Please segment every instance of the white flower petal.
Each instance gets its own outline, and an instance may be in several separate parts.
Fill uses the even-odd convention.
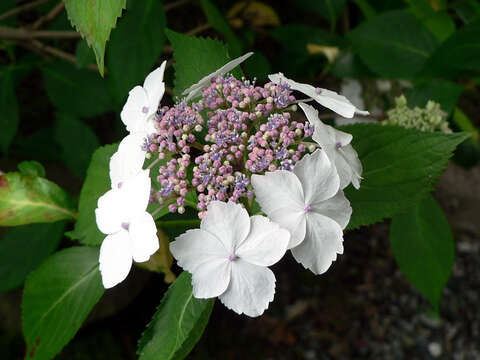
[[[302,185],[305,198],[305,204],[310,205],[313,199],[320,201],[328,199],[332,197],[338,192],[340,184],[339,176],[335,167],[329,160],[325,151],[318,149],[312,154],[306,154],[295,166],[293,171],[300,181]]]
[[[250,230],[250,219],[248,213],[240,204],[236,204],[232,202],[227,203],[219,201],[212,201],[207,208],[207,214],[202,220],[200,227],[201,229],[209,232],[214,235],[219,239],[230,254],[233,254],[235,250],[246,238]]]
[[[148,110],[149,105],[148,96],[143,87],[139,86],[135,86],[130,92],[127,100],[122,110],[120,115],[123,122],[126,125],[127,131],[134,133],[135,132],[144,132],[146,118]],[[147,112],[143,111],[146,107]]]
[[[146,211],[150,197],[151,181],[149,175],[149,170],[141,170],[138,174],[131,178],[130,178],[123,182],[121,187],[119,190],[122,195],[122,205],[125,209],[127,216],[123,221],[130,222],[132,219]]]
[[[156,234],[157,230],[152,216],[147,212],[144,213],[132,220],[128,229],[130,236],[133,260],[137,262],[144,262],[149,260],[150,256],[158,250],[159,246],[159,242]]]
[[[118,150],[110,159],[110,176],[112,188],[117,188],[121,183],[137,174],[142,169],[145,159],[146,151],[142,150],[142,146],[144,141],[144,136],[138,132],[127,136],[120,142]]]
[[[255,196],[263,212],[269,215],[274,211],[281,208],[289,208],[293,211],[303,211],[304,207],[304,196],[302,188],[302,185],[296,175],[289,171],[283,170],[278,170],[273,172],[268,172],[263,175],[252,175],[251,181],[254,188]]]
[[[250,52],[229,62],[214,72],[204,77],[200,81],[186,89],[181,95],[188,95],[185,100],[188,102],[189,100],[194,98],[200,94],[202,87],[208,83],[213,77],[221,76],[228,72],[229,72],[240,64],[253,54],[253,52]]]
[[[227,289],[223,294],[219,296],[220,301],[228,308],[239,314],[243,313],[251,317],[255,317],[261,315],[268,308],[268,304],[273,301],[275,290],[275,277],[272,271],[268,268],[248,263],[240,258],[232,262],[231,277],[230,283]]]
[[[165,90],[165,85],[163,81],[164,73],[166,64],[166,60],[158,68],[150,73],[146,78],[143,85],[144,89],[147,94],[148,98],[148,109],[147,118],[150,118],[157,110],[160,102],[164,94]]]
[[[332,262],[336,260],[338,254],[343,254],[343,235],[342,230],[339,224],[333,220],[325,216],[310,211],[307,216],[307,229],[305,239],[300,245],[291,249],[293,255],[297,262],[301,263],[305,268],[309,269],[316,274],[321,274],[328,270]]]
[[[103,241],[100,249],[99,264],[99,269],[102,277],[102,281],[105,288],[109,288],[113,287],[124,280],[127,276],[130,270],[132,263],[132,259],[129,236],[127,231],[123,230],[108,236]]]
[[[170,250],[173,256],[177,261],[178,265],[191,273],[193,273],[204,263],[218,259],[227,259],[231,253],[217,237],[210,233],[201,229],[192,229],[182,234],[170,243]]]
[[[304,240],[306,232],[306,216],[304,210],[300,211],[294,211],[290,208],[281,208],[276,210],[269,214],[270,219],[279,224],[283,228],[289,231],[290,235],[290,241],[288,245],[288,249],[296,246]]]
[[[350,181],[356,189],[360,189],[360,182],[362,178],[361,173],[362,175],[363,168],[361,162],[355,149],[351,145],[347,145],[339,149],[339,155],[336,157],[343,159],[348,166],[348,169],[350,173]],[[347,183],[342,189],[348,185]]]
[[[327,200],[313,201],[311,205],[311,211],[314,213],[320,214],[332,219],[338,223],[343,230],[347,226],[350,219],[352,213],[352,209],[348,200],[341,189],[335,196]]]
[[[281,229],[279,225],[271,221],[266,217],[257,215],[250,218],[251,221],[250,232],[245,240],[238,248],[235,253],[235,255],[244,260],[257,265],[266,266],[270,266],[276,263],[282,258],[286,251],[289,243],[290,235],[287,230]]]
[[[281,72],[276,74],[272,74],[268,76],[271,81],[277,84],[282,83],[288,84],[292,90],[299,91],[310,97],[323,106],[335,112],[344,117],[351,118],[357,113],[364,115],[368,115],[368,112],[359,110],[345,97],[333,91],[325,89],[318,89],[321,91],[318,93],[316,88],[308,84],[299,83],[293,80],[286,78]]]
[[[199,229],[190,230],[176,238],[176,240],[170,243],[170,249],[179,266],[192,273],[192,279],[194,296],[198,298],[207,298],[217,296],[224,292],[227,287],[230,280],[230,262],[228,258],[231,253],[226,249],[221,241],[213,235],[206,231]]]
[[[102,233],[107,234],[112,234],[117,232],[121,230],[121,226],[124,216],[123,208],[122,199],[120,192],[115,189],[110,190],[99,198],[97,204],[98,207],[95,210],[96,220],[97,226]]]

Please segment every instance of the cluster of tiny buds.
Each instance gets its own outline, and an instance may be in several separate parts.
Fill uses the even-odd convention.
[[[279,169],[292,170],[294,165],[307,152],[313,152],[317,146],[305,140],[312,136],[313,130],[310,124],[291,120],[291,112],[298,110],[288,85],[269,83],[262,87],[255,85],[255,81],[239,80],[230,75],[213,78],[203,89],[201,99],[189,106],[183,100],[170,108],[164,106],[157,111],[155,122],[156,132],[149,137],[145,146],[149,152],[148,157],[158,157],[160,164],[156,179],[160,186],[160,190],[152,194],[151,200],[168,206],[169,211],[183,213],[185,209],[186,197],[189,192],[196,193],[198,200],[197,207],[200,219],[204,216],[209,202],[216,200],[237,202],[250,199],[253,195],[250,179],[251,175]]]

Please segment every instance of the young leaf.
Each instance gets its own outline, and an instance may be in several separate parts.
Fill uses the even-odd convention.
[[[2,109],[2,113],[0,116],[0,150],[5,153],[6,153],[17,132],[19,121],[19,113],[12,71],[8,69],[3,74],[0,80],[0,109]]]
[[[65,0],[65,6],[69,19],[86,40],[90,47],[94,50],[100,74],[103,76],[104,70],[104,60],[105,46],[111,31],[115,26],[117,18],[121,16],[122,12],[126,5],[126,0],[84,0],[80,1],[74,0]]]
[[[216,30],[224,36],[230,51],[230,55],[235,58],[241,56],[243,51],[241,43],[233,31],[227,21],[223,15],[211,0],[201,0],[201,4],[204,12],[207,17],[208,21],[212,26]]]
[[[170,287],[164,296],[156,312],[144,333],[139,341],[138,348],[139,360],[154,360],[158,359],[167,360],[179,360],[183,359],[187,356],[201,336],[208,322],[214,303],[214,299],[197,299],[193,296],[191,284],[191,275],[184,271]]]
[[[430,55],[438,45],[436,38],[409,12],[400,10],[386,12],[363,23],[348,34],[355,50],[372,72],[385,77],[411,77],[421,70]]]
[[[84,69],[78,69],[72,65],[62,61],[57,61],[42,68],[47,94],[54,105],[63,112],[81,117],[89,117],[101,114],[113,109],[112,103],[106,88],[105,81],[96,73],[90,70]]]
[[[449,114],[454,110],[457,100],[463,91],[464,87],[453,82],[444,80],[430,80],[414,86],[414,88],[410,89],[405,93],[409,107],[425,107],[429,99],[439,103],[442,109]]]
[[[360,189],[356,190],[351,186],[346,189],[346,195],[354,209],[348,228],[352,229],[364,225],[371,224],[392,216],[414,205],[432,190],[432,184],[444,169],[456,146],[471,135],[463,133],[446,134],[442,133],[429,133],[392,126],[382,126],[378,124],[359,124],[341,128],[345,131],[353,135],[352,145],[356,149],[363,166],[363,178]]]
[[[106,61],[109,72],[106,79],[110,91],[114,97],[117,104],[122,104],[127,97],[130,89],[137,85],[142,84],[147,74],[158,60],[161,55],[165,39],[164,31],[166,23],[166,19],[161,0],[129,0],[127,10],[123,16],[118,22],[117,28],[112,32],[111,39],[106,51]]]
[[[43,222],[53,222],[64,219],[72,220],[76,218],[76,214],[72,202],[67,193],[54,183],[44,178],[40,177],[27,175],[15,172],[0,175],[0,226],[14,226],[32,223]]]
[[[55,135],[55,139],[61,148],[61,156],[65,164],[78,178],[83,179],[93,153],[100,145],[98,138],[88,125],[76,118],[68,114],[62,113],[56,114]]]
[[[465,77],[473,75],[480,75],[480,48],[478,40],[480,39],[480,19],[467,25],[463,28],[457,31],[450,37],[433,53],[428,61],[425,65],[425,72],[429,75],[443,77]]]
[[[79,209],[78,220],[75,224],[74,230],[66,234],[73,239],[77,239],[84,244],[93,246],[100,245],[105,236],[97,228],[95,216],[95,209],[97,205],[98,198],[110,189],[109,165],[110,157],[116,152],[118,145],[107,145],[97,149],[92,156],[85,181],[81,190],[79,202]]]
[[[437,311],[442,291],[448,280],[454,263],[455,253],[454,241],[450,227],[438,203],[432,196],[428,195],[420,202],[403,213],[395,215],[392,219],[390,231],[390,240],[393,253],[400,269],[413,284],[431,303]]]
[[[26,359],[52,359],[68,343],[78,330],[92,308],[103,295],[104,291],[98,266],[98,258],[99,252],[98,248],[78,247],[73,247],[58,252],[46,260],[42,265],[29,275],[25,284],[22,302],[22,319],[23,331],[27,347]]]
[[[40,265],[58,246],[62,238],[65,226],[65,222],[57,222],[50,224],[32,224],[11,228],[3,237],[0,241],[0,292],[10,290],[22,285],[25,279],[29,273]]]
[[[215,71],[230,60],[228,55],[226,46],[217,40],[183,35],[167,29],[165,32],[174,49],[174,57],[176,61],[174,64],[175,72],[175,94],[180,95],[183,90],[196,83],[204,77]],[[241,76],[241,72],[236,68],[231,72],[237,77]]]

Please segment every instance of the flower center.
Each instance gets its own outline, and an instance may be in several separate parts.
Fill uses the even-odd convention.
[[[317,94],[321,94],[322,93],[322,89],[317,87],[315,90],[315,91]]]
[[[311,206],[310,205],[306,205],[304,209],[305,212],[309,212],[311,210]]]
[[[145,106],[143,106],[142,111],[142,112],[146,114],[148,112],[149,108]]]
[[[128,231],[129,227],[129,223],[123,222],[121,225],[122,228]]]
[[[337,149],[338,149],[342,147],[342,143],[340,142],[336,142],[335,145]]]
[[[235,261],[238,257],[236,255],[232,254],[230,254],[228,258],[229,261]]]
[[[119,182],[117,186],[119,189],[122,187],[123,183],[121,182]]]

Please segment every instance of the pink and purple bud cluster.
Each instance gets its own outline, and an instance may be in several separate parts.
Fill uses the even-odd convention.
[[[160,203],[166,204],[171,212],[184,213],[187,193],[192,191],[197,193],[199,216],[203,217],[210,202],[215,200],[236,202],[251,198],[253,194],[249,176],[279,169],[292,170],[296,162],[300,160],[305,153],[315,151],[315,145],[305,144],[305,139],[312,136],[313,130],[308,123],[292,121],[290,113],[296,111],[295,100],[288,85],[269,83],[261,87],[247,80],[238,80],[229,75],[214,78],[202,89],[202,98],[189,106],[183,101],[170,108],[163,107],[157,111],[155,122],[156,133],[149,136],[146,146],[152,157],[156,156],[163,161],[156,179],[160,185],[160,189],[152,196]]]

